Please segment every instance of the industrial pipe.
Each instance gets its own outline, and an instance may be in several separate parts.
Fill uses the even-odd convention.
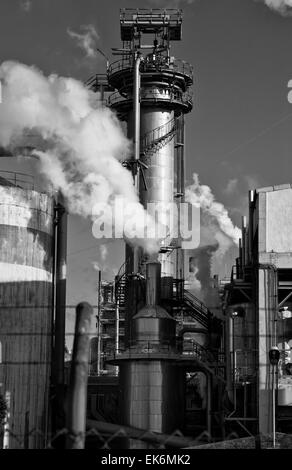
[[[139,193],[139,183],[140,173],[139,169],[140,151],[140,92],[141,84],[140,65],[142,57],[138,51],[135,60],[134,70],[133,93],[134,122],[134,159],[132,169],[133,178],[135,187],[138,195]],[[137,274],[139,266],[139,253],[140,251],[138,246],[134,246],[132,249],[133,258],[132,259],[132,272]],[[127,259],[127,252],[126,257]]]
[[[70,385],[68,399],[66,426],[68,432],[66,442],[66,449],[83,449],[85,444],[86,419],[87,399],[88,366],[89,360],[89,336],[91,320],[93,312],[92,306],[85,302],[77,304],[76,313],[76,319],[72,361],[70,377]]]
[[[135,174],[136,176],[135,185],[137,189],[137,193],[139,193],[139,174],[138,161],[140,158],[140,92],[141,84],[140,65],[142,58],[138,52],[135,60],[134,73],[134,88],[133,92],[134,112],[134,148],[135,168]]]
[[[66,309],[66,276],[67,254],[67,213],[61,201],[63,199],[61,193],[58,196],[58,201],[55,209],[56,213],[56,270],[55,277],[56,281],[55,294],[55,300],[56,304],[55,311],[55,371],[56,383],[57,385],[64,384],[64,365],[65,343],[65,331]]]
[[[101,326],[101,272],[99,269],[98,274],[98,305],[97,326],[97,375],[99,376],[101,373],[101,337],[102,333]]]
[[[119,312],[119,299],[116,299],[115,314],[115,350],[116,358],[119,353],[119,321],[120,317]],[[118,366],[116,366],[115,369],[115,375],[118,376],[119,370]]]
[[[53,304],[53,340],[52,369],[52,391],[51,395],[52,403],[51,409],[52,411],[52,430],[56,433],[64,427],[65,420],[64,403],[65,396],[64,383],[64,367],[65,345],[66,300],[66,273],[67,251],[67,213],[64,207],[62,195],[60,191],[56,197],[55,210],[54,255],[53,284],[53,294],[52,298]]]

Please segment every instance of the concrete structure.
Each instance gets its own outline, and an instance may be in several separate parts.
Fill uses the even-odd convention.
[[[249,203],[249,219],[247,224],[243,219],[242,236],[239,257],[232,273],[231,283],[225,287],[226,322],[227,326],[226,340],[228,362],[229,394],[236,408],[231,418],[238,420],[254,432],[269,433],[273,431],[273,389],[277,388],[278,405],[276,412],[278,420],[278,429],[291,429],[292,423],[292,384],[291,370],[292,366],[291,350],[292,342],[292,315],[291,311],[292,291],[292,185],[288,184],[258,189],[250,192]],[[279,367],[274,369],[269,360],[269,350],[275,346],[279,348],[281,353]],[[238,378],[238,368],[241,368],[241,376]]]
[[[0,393],[9,401],[9,418],[5,426],[4,447],[12,448],[39,448],[45,445],[49,424],[49,397],[52,351],[53,303],[53,258],[54,236],[54,199],[46,194],[11,186],[0,186],[0,343],[1,347],[0,380]]]

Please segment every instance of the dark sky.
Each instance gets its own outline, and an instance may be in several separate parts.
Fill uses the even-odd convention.
[[[211,186],[217,200],[226,205],[234,222],[240,225],[240,215],[246,211],[248,189],[291,182],[292,108],[287,99],[288,90],[287,85],[292,76],[292,17],[283,17],[267,8],[263,3],[250,0],[198,0],[179,2],[184,11],[183,40],[173,48],[172,54],[193,64],[195,75],[193,112],[186,118],[187,160],[187,174],[189,183],[193,172],[199,173],[201,183]],[[119,29],[119,8],[146,8],[154,5],[171,6],[171,2],[136,0],[30,0],[0,0],[0,61],[11,59],[37,66],[47,74],[54,73],[85,80],[94,73],[105,72],[105,60],[99,55],[89,60],[68,34],[67,28],[79,32],[80,25],[93,24],[100,35],[97,45],[110,57],[111,48],[120,46]],[[80,300],[95,302],[96,273],[92,266],[92,261],[100,262],[101,254],[96,241],[91,234],[91,223],[70,215],[68,249],[68,302],[73,304]],[[109,243],[109,254],[105,262],[104,277],[113,277],[112,266],[118,267],[123,261],[123,251],[120,246]],[[1,159],[1,169],[13,168],[11,160]],[[33,172],[33,163],[18,164],[18,168]]]

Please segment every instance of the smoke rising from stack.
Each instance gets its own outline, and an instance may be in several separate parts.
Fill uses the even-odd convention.
[[[193,184],[187,187],[185,199],[190,203],[201,208],[201,240],[200,247],[193,251],[190,263],[191,273],[189,281],[192,285],[191,288],[201,295],[206,300],[212,298],[211,281],[211,265],[214,260],[222,260],[227,251],[233,246],[239,244],[239,239],[241,236],[241,230],[234,225],[228,214],[227,210],[222,203],[217,202],[209,186],[200,184],[198,175],[194,172],[193,177]]]
[[[95,28],[91,23],[87,25],[81,25],[80,27],[81,33],[76,33],[78,32],[73,31],[69,28],[67,28],[67,33],[72,39],[76,41],[78,47],[82,49],[85,53],[87,58],[94,58],[96,55],[96,44],[99,38],[99,36]]]
[[[204,215],[208,217],[210,226],[212,224],[212,229],[217,226],[215,233],[219,230],[229,238],[233,243],[237,244],[241,235],[240,229],[234,225],[230,218],[226,209],[223,204],[216,201],[214,196],[210,187],[206,185],[201,185],[199,179],[198,174],[194,173],[193,176],[193,184],[186,188],[186,201],[187,201],[196,206],[200,207]]]
[[[53,190],[61,190],[67,201],[69,213],[92,218],[92,211],[96,203],[103,203],[105,214],[112,214],[112,205],[116,196],[121,196],[125,207],[131,204],[132,209],[131,218],[127,225],[144,226],[145,220],[145,212],[143,206],[139,203],[130,172],[122,166],[121,162],[129,156],[131,151],[131,143],[124,135],[117,117],[107,108],[99,107],[93,92],[89,91],[81,82],[71,78],[65,78],[52,75],[47,78],[37,68],[10,61],[2,63],[0,67],[0,77],[3,87],[3,99],[0,105],[0,146],[12,148],[18,145],[24,134],[38,134],[45,143],[45,151],[34,152],[39,158],[39,171],[44,174]],[[150,252],[157,249],[156,239],[139,240],[140,245]],[[124,225],[124,220],[113,221],[110,217],[109,224],[117,223]],[[148,216],[147,223],[151,223]]]
[[[268,7],[276,12],[277,12],[283,16],[292,16],[292,0],[259,0],[265,3]]]
[[[196,292],[200,292],[203,299],[208,299],[208,303],[212,301],[212,293],[214,292],[211,281],[212,277],[211,270],[212,259],[216,252],[218,248],[219,244],[215,245],[208,245],[194,249],[192,255],[193,255],[190,259],[190,271],[194,276],[192,287]]]

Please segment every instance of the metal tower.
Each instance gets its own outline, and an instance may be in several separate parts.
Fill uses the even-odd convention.
[[[128,135],[134,142],[134,153],[132,158],[125,163],[132,171],[141,202],[146,209],[148,203],[159,203],[166,207],[170,203],[180,203],[184,196],[184,114],[192,110],[192,97],[190,89],[193,82],[192,66],[169,55],[171,42],[181,40],[182,34],[182,11],[171,9],[122,9],[120,15],[121,38],[124,45],[119,49],[113,49],[113,53],[121,57],[108,67],[108,83],[117,91],[110,96],[109,104],[118,114],[121,119],[127,122]],[[168,276],[183,278],[183,266],[178,239],[174,238],[170,229],[162,243],[158,257],[162,267],[162,277]],[[126,253],[126,272],[131,273],[140,273],[147,258],[141,249],[137,249],[127,246]],[[168,228],[173,226],[172,217],[166,210],[161,220]]]

